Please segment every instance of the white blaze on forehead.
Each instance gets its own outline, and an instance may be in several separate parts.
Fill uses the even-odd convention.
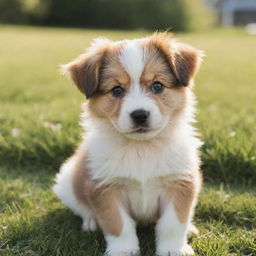
[[[144,109],[150,113],[149,126],[154,131],[159,130],[162,128],[164,120],[156,103],[145,90],[143,90],[140,84],[140,79],[146,63],[146,53],[139,39],[133,40],[127,40],[123,42],[123,47],[120,53],[119,58],[120,63],[131,78],[131,85],[124,98],[121,108],[119,116],[117,120],[116,125],[121,132],[126,134],[131,133],[134,129],[134,123],[130,116],[133,111],[140,109]]]
[[[142,46],[139,44],[140,40],[136,39],[134,40],[126,40],[119,56],[119,58],[120,62],[126,71],[129,75],[131,79],[133,84],[139,84],[140,78],[144,68],[145,64],[145,60]]]

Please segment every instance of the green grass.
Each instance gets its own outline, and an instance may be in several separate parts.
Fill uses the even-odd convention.
[[[78,141],[81,129],[78,125],[80,107],[83,97],[67,79],[58,74],[58,65],[68,62],[87,47],[90,39],[96,36],[106,36],[114,39],[131,38],[146,35],[145,31],[130,32],[68,29],[0,26],[0,35],[0,163],[0,255],[50,256],[101,256],[104,249],[104,241],[101,232],[88,234],[80,231],[81,221],[60,203],[51,191],[54,177],[61,162],[72,153]],[[207,55],[197,78],[195,90],[198,97],[198,128],[204,143],[202,149],[203,171],[206,182],[196,210],[196,223],[201,232],[199,236],[190,240],[198,255],[214,256],[237,255],[256,255],[256,118],[256,90],[255,86],[256,54],[256,37],[247,35],[242,29],[236,30],[217,30],[201,33],[176,35],[182,40],[204,50]],[[153,227],[142,227],[138,230],[142,248],[142,256],[152,256],[154,247]]]

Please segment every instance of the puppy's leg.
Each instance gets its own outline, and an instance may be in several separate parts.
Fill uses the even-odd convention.
[[[94,211],[99,225],[103,231],[107,244],[106,255],[115,256],[128,256],[137,254],[139,251],[139,244],[138,239],[136,233],[136,226],[134,221],[128,213],[128,208],[123,196],[122,189],[111,187],[106,189],[96,189],[91,198],[91,206]]]
[[[85,231],[92,231],[96,230],[97,226],[92,212],[87,205],[88,204],[82,204],[78,199],[74,191],[73,186],[73,176],[77,168],[77,157],[72,157],[66,161],[62,166],[60,172],[57,174],[56,179],[56,183],[54,184],[53,189],[55,193],[65,205],[69,207],[74,213],[75,214],[79,216],[83,219],[83,223],[82,228]]]
[[[95,217],[90,209],[86,209],[88,210],[84,212],[82,216],[81,216],[83,221],[82,228],[83,231],[93,231],[97,230],[97,224],[95,220]]]
[[[187,230],[187,234],[190,236],[197,236],[199,233],[199,231],[196,226],[192,223],[190,223]]]
[[[173,203],[169,202],[170,203],[166,206],[162,215],[158,222],[156,229],[157,241],[157,254],[161,256],[176,256],[189,255],[193,255],[194,253],[193,249],[187,244],[187,239],[186,235],[187,231],[188,223],[181,223],[177,217]]]
[[[158,222],[156,227],[157,243],[157,251],[158,255],[165,256],[170,256],[193,255],[194,253],[192,247],[187,244],[187,234],[188,228],[190,224],[193,211],[197,196],[200,189],[200,178],[198,174],[198,178],[193,177],[189,177],[184,180],[179,180],[172,184],[162,199],[161,212],[161,216]]]
[[[85,164],[81,163],[83,160],[82,150],[81,152],[77,151],[79,152],[75,154],[64,163],[56,177],[56,182],[53,188],[56,195],[60,198],[63,203],[67,206],[77,215],[81,217],[83,221],[82,230],[87,231],[93,231],[97,229],[97,227],[93,213],[89,207],[85,195],[86,188],[84,188],[84,181],[89,179],[86,176],[86,172],[87,172]]]

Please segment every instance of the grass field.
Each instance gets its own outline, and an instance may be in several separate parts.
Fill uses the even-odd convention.
[[[54,177],[61,162],[72,153],[78,141],[81,129],[78,125],[80,107],[83,97],[68,80],[58,74],[58,65],[68,62],[87,47],[91,38],[98,36],[106,36],[112,39],[130,38],[146,35],[144,31],[130,32],[24,27],[0,26],[0,175],[0,255],[7,256],[19,255],[26,256],[103,256],[104,246],[103,237],[100,232],[88,234],[80,231],[81,221],[60,203],[51,191]],[[197,78],[195,90],[199,101],[198,121],[197,126],[204,144],[202,148],[203,171],[205,178],[205,185],[198,204],[195,221],[200,230],[200,235],[190,240],[198,255],[213,256],[240,255],[256,255],[256,89],[255,75],[256,71],[256,36],[247,35],[242,29],[236,30],[216,30],[198,34],[178,34],[177,37],[205,51],[207,55]],[[154,256],[154,246],[153,227],[138,229],[143,256]]]

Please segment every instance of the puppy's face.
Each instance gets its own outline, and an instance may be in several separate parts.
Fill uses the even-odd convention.
[[[192,47],[178,43],[165,33],[159,33],[147,38],[112,42],[105,39],[95,40],[88,53],[79,57],[72,62],[64,66],[64,71],[68,73],[78,87],[86,96],[89,100],[89,110],[94,116],[108,120],[118,132],[132,139],[147,139],[155,137],[176,119],[176,117],[186,108],[186,88],[190,83],[197,70],[200,61],[199,52]]]

